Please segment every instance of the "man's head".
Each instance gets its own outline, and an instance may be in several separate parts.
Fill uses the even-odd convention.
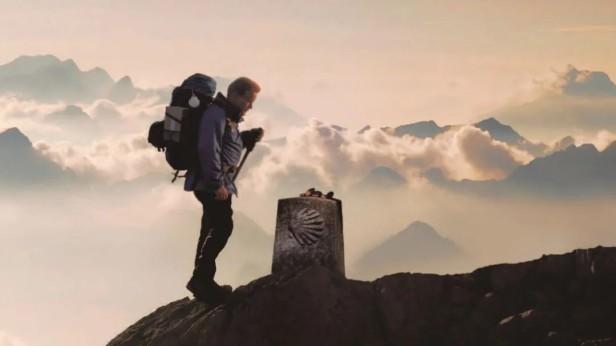
[[[252,108],[252,104],[256,99],[257,94],[260,90],[260,86],[252,80],[246,77],[240,77],[233,81],[229,86],[227,92],[227,99],[231,104],[240,110],[240,116],[243,116],[246,112]]]

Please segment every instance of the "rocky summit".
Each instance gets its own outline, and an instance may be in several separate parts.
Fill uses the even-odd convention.
[[[549,255],[525,263],[492,265],[467,274],[445,275],[398,273],[368,282],[347,279],[337,272],[318,266],[313,266],[295,272],[266,276],[236,289],[227,303],[214,308],[187,298],[170,303],[138,321],[112,340],[108,345],[214,345],[218,346],[261,345],[476,345],[616,345],[616,248],[599,247],[560,255]]]

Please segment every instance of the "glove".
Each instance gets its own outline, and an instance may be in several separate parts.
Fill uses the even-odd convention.
[[[263,138],[264,134],[264,130],[261,128],[255,128],[253,129],[248,130],[240,132],[240,135],[244,144],[244,146],[248,151],[252,151],[254,148],[257,142],[258,142]]]

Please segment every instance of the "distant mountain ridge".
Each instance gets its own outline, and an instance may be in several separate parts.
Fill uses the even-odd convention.
[[[419,138],[433,138],[440,134],[445,132],[449,130],[452,126],[448,125],[441,127],[431,120],[427,121],[422,121],[396,127],[394,130],[394,135],[398,136],[409,135]]]
[[[15,93],[20,96],[48,102],[62,101],[70,103],[81,102],[89,102],[97,99],[106,98],[118,103],[130,102],[140,89],[135,88],[130,78],[126,76],[115,82],[104,69],[97,67],[83,72],[72,59],[62,60],[52,55],[36,55],[34,56],[21,56],[10,62],[0,66],[0,93],[6,92]]]
[[[505,179],[500,181],[475,181],[465,180],[457,182],[448,180],[438,171],[434,170],[427,173],[427,178],[434,184],[457,192],[487,195],[532,195],[561,198],[568,197],[601,196],[616,196],[616,142],[614,142],[602,151],[598,151],[593,144],[585,144],[580,146],[570,145],[566,149],[555,152],[545,157],[535,159],[528,164],[517,168]]]
[[[84,71],[80,69],[73,59],[62,60],[52,55],[47,55],[20,56],[13,60],[0,66],[0,94],[12,94],[21,99],[29,99],[41,102],[61,102],[72,105],[97,101],[109,100],[116,104],[125,104],[141,98],[156,105],[168,104],[173,88],[179,85],[188,75],[169,82],[165,87],[143,88],[135,86],[130,76],[124,76],[117,80],[113,79],[105,69],[97,67]],[[282,102],[277,98],[267,94],[259,96],[258,105],[259,114],[255,114],[255,118],[259,118],[270,126],[269,135],[279,136],[286,133],[290,127],[305,126],[306,118]],[[215,71],[193,71],[203,72],[213,77],[217,82],[217,90],[225,92],[232,79],[217,76]]]
[[[528,152],[536,157],[544,155],[548,149],[548,146],[542,143],[536,144],[531,142],[522,136],[510,126],[500,122],[493,117],[490,117],[472,125],[484,131],[488,132],[493,139],[503,142],[509,145]]]
[[[546,144],[540,143],[533,143],[522,136],[510,126],[502,123],[493,117],[489,117],[471,125],[481,130],[488,132],[491,138],[522,150],[526,151],[536,157],[546,155],[550,149]],[[398,126],[394,128],[388,127],[381,127],[382,130],[395,136],[401,137],[406,135],[415,137],[420,139],[433,138],[446,132],[460,127],[462,125],[450,125],[440,126],[432,119],[427,121],[421,121]],[[368,124],[357,133],[363,133],[371,128]]]

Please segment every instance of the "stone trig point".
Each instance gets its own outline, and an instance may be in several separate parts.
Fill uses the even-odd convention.
[[[343,231],[342,204],[340,200],[332,198],[333,193],[329,193],[326,198],[319,192],[312,189],[298,197],[278,200],[277,218],[272,269],[272,273],[277,273],[297,270],[315,264],[324,266],[345,275]]]

